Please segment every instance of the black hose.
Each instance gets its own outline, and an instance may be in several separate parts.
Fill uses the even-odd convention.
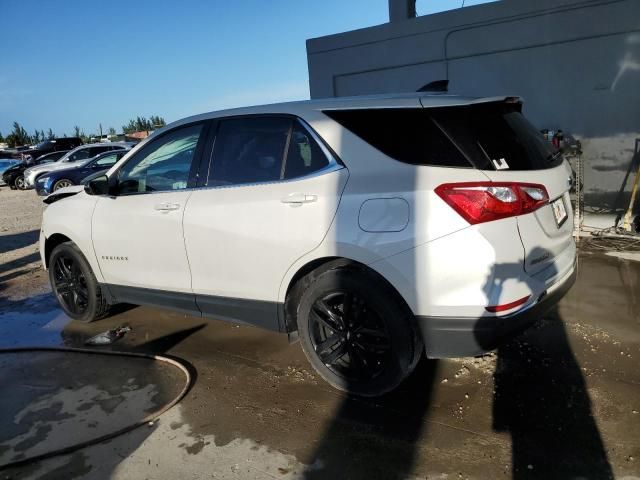
[[[88,349],[60,347],[21,347],[17,348],[0,349],[0,354],[31,352],[63,352],[82,353],[98,355],[115,355],[150,359],[168,363],[180,369],[185,375],[187,380],[183,388],[175,398],[158,410],[149,414],[139,421],[115,431],[77,444],[37,455],[16,460],[0,466],[1,470],[69,453],[113,438],[153,421],[174,406],[184,397],[191,387],[192,376],[188,367],[179,360],[165,356],[133,352],[117,351],[100,351]]]

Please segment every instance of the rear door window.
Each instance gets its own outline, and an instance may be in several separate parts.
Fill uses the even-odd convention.
[[[289,134],[292,127],[292,120],[288,118],[272,117],[249,118],[221,120],[215,140],[213,155],[213,162],[209,174],[208,185],[215,186],[232,185],[276,181],[281,178],[284,155]]]
[[[220,120],[214,144],[213,160],[210,166],[207,185],[212,186],[236,185],[268,182],[300,178],[321,170],[330,165],[330,160],[311,134],[298,119],[287,117],[256,116],[234,119]]]
[[[284,166],[284,179],[292,179],[305,176],[325,168],[329,165],[329,160],[312,136],[299,122],[295,122],[292,130]]]

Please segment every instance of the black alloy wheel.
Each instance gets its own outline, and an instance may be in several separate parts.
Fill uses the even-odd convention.
[[[89,291],[85,276],[80,267],[77,259],[70,255],[61,254],[56,258],[53,267],[53,287],[59,301],[63,307],[74,315],[81,316],[85,314],[87,310],[89,302]]]
[[[295,313],[298,332],[302,348],[310,363],[322,378],[337,389],[356,395],[370,397],[379,396],[393,390],[412,372],[424,351],[414,316],[397,292],[378,275],[362,266],[351,264],[349,260],[337,259],[323,265],[299,280],[289,293],[288,301]]]
[[[314,302],[311,309],[309,330],[311,342],[318,357],[331,372],[347,380],[359,382],[372,380],[378,377],[388,366],[391,361],[391,344],[389,334],[380,314],[364,300],[353,293],[337,291],[323,296]]]

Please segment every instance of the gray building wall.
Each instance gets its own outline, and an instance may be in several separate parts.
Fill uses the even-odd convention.
[[[581,140],[584,153],[586,203],[593,206],[607,208],[612,205],[632,159],[635,139],[640,137],[640,0],[504,0],[499,2],[409,19],[307,41],[311,98],[405,91],[414,91],[432,80],[449,79],[449,92],[477,96],[511,94],[525,97],[525,114],[539,128],[561,129]]]

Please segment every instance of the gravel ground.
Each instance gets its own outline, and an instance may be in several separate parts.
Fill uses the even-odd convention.
[[[37,292],[48,291],[48,283],[46,279],[46,274],[41,267],[38,247],[39,233],[44,205],[41,198],[32,190],[26,191],[10,190],[7,186],[0,188],[0,311],[5,300],[20,301]]]

